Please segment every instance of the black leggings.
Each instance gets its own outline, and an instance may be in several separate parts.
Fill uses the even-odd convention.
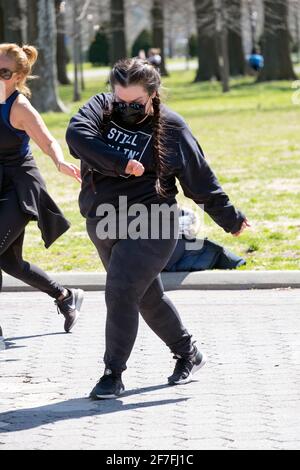
[[[105,296],[107,310],[106,329],[106,349],[104,357],[105,366],[117,372],[124,371],[135,341],[138,329],[139,311],[146,323],[165,343],[173,353],[187,356],[192,354],[193,350],[191,336],[182,324],[179,314],[174,305],[164,292],[160,274],[176,246],[177,239],[134,239],[128,238],[100,240],[97,236],[96,231],[97,219],[87,219],[87,231],[99,254],[107,273]]]
[[[0,268],[8,274],[46,293],[53,298],[57,298],[61,296],[65,289],[53,280],[49,278],[47,274],[39,268],[31,263],[24,261],[22,256],[25,228],[31,219],[31,215],[25,213],[21,210],[15,190],[13,188],[4,194],[0,194]]]

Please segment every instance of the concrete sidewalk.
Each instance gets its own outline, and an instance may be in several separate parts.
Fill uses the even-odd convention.
[[[87,292],[82,314],[72,334],[63,334],[63,318],[57,315],[52,300],[39,292],[0,294],[1,322],[8,349],[0,352],[0,449],[102,449],[113,450],[134,449],[167,450],[204,449],[300,449],[300,400],[300,314],[300,289],[276,289],[271,290],[170,291],[168,295],[174,302],[198,345],[208,355],[208,363],[197,375],[197,381],[184,386],[168,387],[165,380],[173,369],[174,361],[168,350],[141,320],[139,334],[124,377],[127,392],[119,400],[91,401],[87,398],[91,389],[102,373],[103,365],[105,311],[104,292]]]
[[[209,290],[230,289],[263,289],[284,288],[288,287],[295,288],[300,288],[300,270],[272,271],[256,271],[222,270],[209,270],[200,272],[185,272],[169,273],[163,272],[162,277],[163,283],[166,290],[189,289]],[[79,287],[88,291],[92,291],[105,290],[106,277],[106,273],[90,272],[91,273],[79,272],[61,272],[57,273],[48,273],[51,277],[59,282],[66,287]],[[33,288],[14,278],[3,273],[3,292],[16,291],[33,291]]]

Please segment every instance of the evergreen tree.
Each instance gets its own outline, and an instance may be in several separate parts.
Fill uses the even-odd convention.
[[[103,31],[99,31],[96,36],[89,49],[88,58],[89,62],[90,62],[94,65],[109,65],[110,61],[109,60],[109,43],[108,39],[106,35]]]

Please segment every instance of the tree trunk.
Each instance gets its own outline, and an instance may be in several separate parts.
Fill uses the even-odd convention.
[[[249,18],[251,35],[251,50],[253,50],[256,46],[256,27],[257,20],[255,14],[255,8],[252,2],[253,1],[247,0],[247,6]]]
[[[296,31],[296,38],[297,50],[298,62],[300,62],[300,21],[299,17],[300,9],[300,1],[298,0],[296,4],[295,5],[295,13]]]
[[[79,71],[80,73],[80,53],[79,49],[80,45],[78,27],[77,20],[79,16],[79,9],[78,0],[74,0],[72,11],[72,17],[73,25],[72,23],[73,31],[72,29],[73,45],[73,52],[74,74],[73,99],[74,102],[80,101],[81,97],[80,82]]]
[[[235,32],[229,29],[228,34],[228,50],[229,58],[230,76],[234,77],[237,76],[245,75],[245,61],[242,40],[241,36]]]
[[[214,0],[194,0],[194,3],[196,15],[197,37],[197,44],[198,68],[195,79],[195,82],[208,81],[214,78],[220,79],[216,47],[215,26],[215,19]]]
[[[20,5],[18,0],[1,0],[1,4],[5,21],[3,18],[3,36],[4,42],[15,43],[21,46],[23,41],[22,32],[22,15]]]
[[[56,54],[56,33],[55,12],[54,3],[47,0],[28,0],[28,42],[37,47],[39,54],[38,60],[34,67],[33,73],[39,77],[32,82],[31,88],[32,90],[32,104],[39,112],[58,111],[65,111],[63,104],[59,100],[57,92],[57,77]]]
[[[263,54],[265,62],[265,66],[260,73],[257,80],[259,82],[275,80],[296,80],[297,77],[293,69],[291,58],[289,41],[288,18],[288,5],[287,0],[264,0],[265,17],[264,24]]]
[[[65,12],[61,8],[62,4],[62,0],[55,0],[56,19],[57,35],[57,67],[58,81],[63,85],[68,85],[71,83],[68,77],[67,72],[67,53],[65,40],[66,38],[65,30],[66,32],[65,17]]]
[[[159,0],[153,0],[152,8],[151,12],[152,16],[152,30],[153,48],[159,48],[160,50],[161,61],[160,68],[160,72],[162,76],[168,76],[168,74],[165,63],[164,42],[164,8],[163,3]]]
[[[223,0],[216,0],[215,4],[216,12],[216,26],[217,48],[218,62],[219,68],[222,84],[222,88],[224,93],[229,91],[229,65],[228,42],[227,20],[226,11],[226,2]]]
[[[110,0],[110,61],[112,65],[120,59],[123,59],[127,57],[126,44],[125,25],[125,21],[124,0]]]
[[[80,76],[81,90],[84,91],[85,89],[84,69],[84,57],[83,53],[82,36],[82,32],[81,23],[79,26],[79,52],[80,70]]]
[[[0,0],[0,43],[4,43],[4,12],[3,8],[2,1]]]
[[[230,70],[230,76],[239,76],[245,74],[245,61],[242,38],[242,0],[226,0],[227,25],[228,31],[228,47]]]

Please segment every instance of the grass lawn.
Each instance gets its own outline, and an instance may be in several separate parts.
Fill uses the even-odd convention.
[[[246,258],[248,264],[241,270],[288,269],[299,269],[300,255],[300,107],[292,103],[293,92],[291,81],[254,85],[252,78],[233,80],[230,94],[223,95],[217,83],[193,84],[194,71],[173,72],[164,82],[167,104],[185,117],[205,152],[207,158],[234,205],[245,213],[253,226],[237,238],[228,235],[205,214],[205,228],[200,232]],[[25,244],[25,257],[48,271],[93,271],[103,269],[85,230],[85,220],[80,216],[77,201],[80,185],[58,173],[51,160],[33,144],[35,157],[47,182],[49,191],[72,223],[72,228],[48,250],[44,249],[36,224],[31,223],[27,230]],[[68,107],[68,114],[49,113],[43,116],[51,131],[61,144],[69,161],[76,162],[69,154],[63,137],[70,118],[81,105],[72,103],[72,86],[60,87],[60,96]],[[98,80],[93,78],[87,81],[82,103],[98,92],[107,90],[102,77]],[[180,192],[178,202],[201,211],[197,206]]]

